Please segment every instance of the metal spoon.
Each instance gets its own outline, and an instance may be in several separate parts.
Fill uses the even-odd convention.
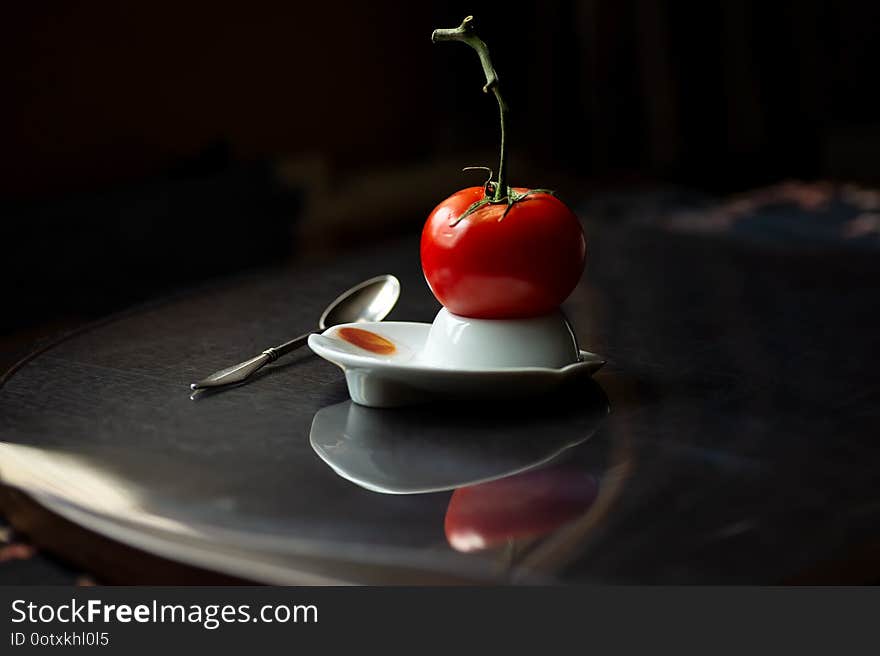
[[[223,386],[242,382],[268,363],[306,344],[310,335],[338,324],[368,321],[381,321],[390,313],[399,298],[400,284],[394,275],[382,275],[365,281],[351,288],[339,296],[325,309],[318,323],[318,331],[311,331],[278,346],[268,348],[258,355],[248,360],[217,372],[189,386],[194,390]]]

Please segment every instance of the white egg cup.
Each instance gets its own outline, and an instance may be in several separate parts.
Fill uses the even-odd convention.
[[[577,376],[594,374],[606,363],[600,356],[579,349],[573,333],[561,312],[534,318],[502,320],[471,319],[450,314],[444,307],[431,324],[406,322],[366,322],[336,326],[309,337],[309,346],[316,354],[340,367],[344,371],[350,396],[358,404],[375,407],[394,407],[440,399],[496,399],[524,397],[548,391]],[[362,348],[343,339],[341,329],[356,328],[374,332],[395,345],[393,353],[380,354]]]
[[[428,334],[424,347],[416,358],[420,363],[440,367],[467,370],[473,369],[518,368],[527,367],[560,368],[576,362],[579,356],[576,340],[564,316],[558,311],[548,315],[532,318],[491,320],[462,317],[451,313],[443,307],[436,316]]]

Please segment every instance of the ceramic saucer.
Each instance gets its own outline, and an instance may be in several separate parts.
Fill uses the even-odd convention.
[[[308,344],[316,354],[338,366],[344,371],[350,395],[353,401],[362,405],[377,407],[395,407],[439,399],[489,399],[520,398],[554,391],[568,381],[595,373],[606,363],[600,356],[575,348],[571,363],[561,367],[511,366],[490,367],[480,363],[469,366],[460,362],[453,366],[422,356],[433,324],[408,322],[362,322],[331,327],[322,333],[310,335]]]

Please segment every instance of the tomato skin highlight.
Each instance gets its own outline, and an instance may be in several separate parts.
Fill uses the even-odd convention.
[[[421,236],[421,259],[424,275],[434,295],[452,314],[481,319],[501,319],[535,317],[552,312],[567,298],[579,281],[585,265],[586,245],[583,230],[576,216],[564,203],[549,193],[535,193],[514,204],[500,222],[507,204],[487,205],[452,226],[471,204],[483,198],[483,187],[470,187],[457,192],[439,204],[428,217]],[[516,188],[521,193],[528,189]]]

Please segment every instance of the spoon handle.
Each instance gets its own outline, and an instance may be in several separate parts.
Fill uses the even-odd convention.
[[[266,364],[306,344],[311,331],[275,347],[270,347],[251,359],[218,371],[203,379],[190,385],[191,389],[195,390],[234,384],[243,382]]]
[[[279,357],[299,348],[307,343],[309,336],[316,333],[318,331],[311,331],[282,344],[267,350],[273,350],[277,354],[276,357]]]

